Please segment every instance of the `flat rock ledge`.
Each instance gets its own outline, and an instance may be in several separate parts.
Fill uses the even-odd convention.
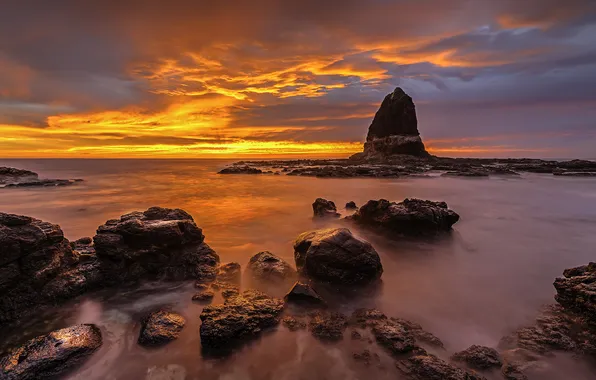
[[[80,364],[100,347],[102,343],[102,336],[99,328],[94,325],[77,325],[54,331],[46,335],[40,336],[31,340],[19,347],[14,349],[0,360],[0,378],[4,380],[26,380],[58,378]]]
[[[38,187],[53,187],[74,185],[75,184],[84,181],[81,179],[40,179],[38,173],[27,170],[20,169],[9,167],[0,167],[0,188]]]

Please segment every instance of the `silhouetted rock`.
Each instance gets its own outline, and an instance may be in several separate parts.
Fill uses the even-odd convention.
[[[238,165],[233,165],[228,167],[227,167],[219,171],[218,174],[263,174],[262,170],[245,165],[242,166]]]
[[[326,302],[322,299],[320,295],[315,292],[310,285],[300,282],[296,282],[292,288],[284,298],[287,303],[291,303],[306,306],[313,306],[317,307],[326,306]]]
[[[343,334],[348,325],[347,321],[347,317],[339,313],[334,312],[330,313],[324,312],[317,312],[313,314],[309,323],[309,329],[314,337],[324,341],[337,341],[343,339]]]
[[[294,243],[294,254],[297,268],[303,274],[317,280],[336,284],[349,285],[366,284],[376,281],[381,277],[383,270],[379,256],[370,243],[356,238],[347,228],[332,228],[306,232],[300,235]]]
[[[282,300],[273,298],[254,290],[248,290],[239,295],[231,296],[221,305],[210,305],[205,307],[200,316],[202,323],[200,329],[201,343],[204,349],[213,350],[226,349],[245,339],[255,337],[265,329],[275,326],[279,323],[284,305]]]
[[[4,380],[28,380],[58,378],[80,364],[102,345],[102,337],[99,328],[94,325],[76,325],[71,327],[54,331],[46,335],[40,336],[29,341],[23,345],[13,350],[0,360],[0,378]]]
[[[435,202],[426,200],[414,199],[406,199],[401,203],[390,202],[384,199],[377,200],[370,200],[355,213],[347,218],[365,227],[382,230],[393,235],[431,235],[451,230],[452,225],[456,223],[459,219],[459,215],[455,212],[449,209],[445,202]]]
[[[502,364],[501,358],[496,349],[477,345],[473,345],[466,349],[466,350],[455,353],[451,358],[455,361],[465,363],[471,368],[479,370],[486,370],[496,368],[500,368]]]
[[[354,201],[350,201],[346,203],[345,208],[350,210],[352,209],[356,209],[358,208],[355,202]]]
[[[159,310],[154,312],[153,312],[143,319],[138,343],[145,346],[160,346],[178,338],[185,324],[185,319],[181,315],[165,310]]]
[[[276,284],[291,283],[295,279],[297,274],[295,269],[288,263],[279,257],[268,251],[264,251],[256,254],[250,259],[245,271],[254,281],[264,283],[271,283]]]
[[[63,186],[71,185],[84,180],[81,179],[40,179],[38,174],[34,172],[26,170],[7,167],[0,167],[0,188],[25,187],[40,187]]]
[[[341,215],[337,211],[335,204],[331,201],[321,198],[317,198],[312,205],[313,211],[315,217],[338,217]]]
[[[411,97],[404,92],[399,86],[393,92],[385,97],[369,128],[367,137],[363,153],[353,156],[352,159],[377,160],[383,160],[394,155],[409,155],[426,157],[430,155],[426,151],[418,130],[416,112],[414,103]]]
[[[433,355],[417,355],[406,359],[397,361],[396,367],[406,379],[411,380],[486,380],[484,377],[473,372],[467,371],[453,366]]]
[[[596,263],[592,262],[587,265],[564,270],[564,277],[555,279],[554,286],[557,292],[555,297],[556,301],[566,308],[580,313],[596,323]]]
[[[205,281],[213,281],[220,258],[204,241],[202,231],[195,223],[192,217],[183,210],[153,207],[143,212],[133,212],[122,216],[118,219],[108,220],[105,224],[98,227],[97,233],[93,239],[97,256],[102,260],[102,265],[113,274],[108,279],[116,282],[129,281],[136,281],[140,279],[163,279],[170,280],[201,279]]]

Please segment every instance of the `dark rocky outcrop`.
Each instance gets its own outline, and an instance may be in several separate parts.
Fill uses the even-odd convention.
[[[7,167],[0,167],[0,188],[25,187],[42,187],[65,186],[71,185],[83,181],[82,179],[40,179],[38,174],[34,172],[26,170]]]
[[[141,279],[163,279],[170,280],[201,279],[205,281],[211,281],[215,278],[219,257],[205,242],[201,228],[197,227],[192,217],[183,210],[153,207],[143,212],[133,212],[122,216],[118,219],[109,220],[98,228],[97,233],[93,239],[96,253],[103,266],[112,273],[110,279],[119,283],[123,281],[137,281]]]
[[[249,165],[233,165],[228,167],[227,167],[219,171],[218,174],[262,174],[263,172],[262,170],[248,166]]]
[[[282,284],[294,281],[297,275],[296,270],[288,263],[279,257],[268,251],[264,251],[256,254],[250,259],[245,271],[248,276],[256,283]]]
[[[370,243],[356,238],[347,228],[336,228],[312,231],[301,234],[294,243],[294,254],[297,268],[301,273],[314,279],[320,281],[343,285],[352,285],[372,283],[381,277],[383,270],[379,256]]]
[[[306,328],[306,323],[300,319],[294,316],[285,316],[282,320],[282,324],[287,327],[290,331],[296,331],[301,330]]]
[[[502,362],[500,355],[496,349],[488,347],[476,345],[473,345],[465,350],[453,354],[451,358],[455,361],[464,363],[471,368],[479,370],[485,370],[497,368],[501,368]]]
[[[596,263],[592,262],[587,265],[564,270],[564,277],[558,278],[554,281],[554,286],[557,292],[555,298],[557,302],[566,308],[577,312],[596,323]]]
[[[410,380],[486,380],[484,377],[475,373],[463,370],[448,363],[433,355],[417,355],[406,359],[397,361],[396,366],[403,376]]]
[[[350,201],[346,203],[345,208],[349,210],[357,209],[358,208],[355,202],[354,201]]]
[[[28,380],[57,378],[80,364],[101,346],[102,340],[100,329],[94,325],[76,325],[71,327],[54,331],[46,335],[35,338],[21,346],[12,350],[8,355],[0,359],[0,378],[4,380]]]
[[[211,302],[215,294],[213,290],[209,289],[205,289],[197,292],[192,296],[192,300],[198,302],[206,303]]]
[[[309,324],[309,330],[314,337],[324,341],[337,341],[343,339],[343,334],[348,325],[347,321],[347,317],[340,313],[333,312],[329,313],[325,312],[316,312],[311,317]]]
[[[242,293],[226,298],[224,304],[206,306],[203,310],[200,317],[202,322],[200,329],[201,343],[206,351],[225,351],[244,340],[256,337],[264,330],[275,326],[279,323],[284,306],[284,302],[279,299],[272,298],[260,292],[253,290],[247,290]]]
[[[418,130],[416,111],[414,103],[411,97],[404,92],[399,86],[393,92],[385,97],[369,128],[363,153],[352,156],[352,159],[363,160],[383,160],[395,155],[409,155],[425,157],[429,156],[428,152],[426,151]]]
[[[336,205],[331,201],[321,198],[317,198],[312,205],[314,217],[340,217],[340,215],[337,211]]]
[[[435,202],[426,200],[414,199],[406,199],[401,203],[391,202],[384,199],[377,200],[370,200],[364,205],[354,214],[346,218],[368,228],[377,229],[390,234],[399,236],[404,235],[414,236],[421,235],[433,235],[442,232],[450,231],[452,227],[459,219],[459,215],[448,207],[445,202]]]
[[[142,326],[138,340],[138,343],[144,346],[160,346],[168,343],[178,338],[186,322],[184,318],[180,315],[166,310],[159,310],[151,313],[142,320]]]
[[[322,307],[326,306],[326,303],[320,295],[309,285],[305,283],[300,282],[296,282],[288,293],[284,298],[285,302],[303,306],[318,307]]]

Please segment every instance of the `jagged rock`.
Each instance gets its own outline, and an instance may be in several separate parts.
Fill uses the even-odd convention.
[[[404,360],[400,360],[395,363],[397,368],[408,380],[487,380],[482,376],[456,367],[449,364],[433,355],[416,355]]]
[[[501,372],[506,380],[527,380],[526,371],[532,369],[539,369],[541,361],[543,357],[526,349],[520,348],[515,348],[517,349],[506,350],[502,352],[503,360],[503,365],[501,368]]]
[[[324,341],[337,341],[343,339],[343,334],[348,325],[347,321],[347,317],[342,314],[334,312],[330,313],[317,312],[313,314],[309,323],[309,329],[314,337]]]
[[[283,325],[287,327],[290,331],[296,331],[301,330],[306,328],[306,323],[303,321],[293,316],[285,316],[282,320]]]
[[[204,281],[212,281],[215,277],[219,257],[204,241],[204,235],[191,216],[183,210],[153,207],[143,212],[133,212],[122,216],[118,219],[109,220],[99,227],[93,239],[97,256],[102,260],[102,265],[112,273],[108,279],[117,283],[125,281],[137,281],[141,279],[162,279],[171,280],[200,279]]]
[[[380,311],[376,309],[359,308],[355,310],[352,314],[350,318],[350,324],[355,325],[362,328],[371,327],[376,325],[380,322],[384,322],[388,320],[387,316]]]
[[[291,283],[297,276],[296,270],[288,263],[279,257],[268,251],[264,251],[256,254],[250,259],[246,269],[246,272],[252,280],[258,283],[271,283],[276,284]]]
[[[213,299],[214,295],[213,291],[209,289],[205,289],[196,293],[192,296],[192,300],[194,301],[201,302],[209,302]]]
[[[346,218],[355,222],[365,227],[379,230],[396,235],[408,235],[412,236],[427,235],[433,235],[442,232],[450,231],[452,227],[459,219],[459,215],[448,207],[445,202],[435,202],[426,200],[414,199],[406,199],[401,203],[391,202],[384,199],[377,200],[370,200],[364,205],[354,214]]]
[[[138,340],[138,343],[144,346],[156,346],[163,345],[178,338],[186,322],[184,318],[180,315],[166,310],[159,310],[149,314],[147,317],[142,320],[142,326]]]
[[[282,300],[269,297],[263,293],[253,290],[248,290],[239,295],[226,298],[223,305],[210,305],[205,307],[200,316],[202,323],[200,329],[201,343],[204,349],[211,350],[226,349],[243,340],[257,336],[265,329],[276,326],[280,321],[284,305]]]
[[[341,215],[337,211],[335,204],[331,201],[321,198],[317,198],[312,205],[313,211],[315,217],[338,217]]]
[[[371,244],[357,238],[346,228],[336,228],[305,232],[298,237],[294,245],[294,254],[297,268],[303,274],[317,280],[338,284],[347,285],[367,284],[376,281],[381,277],[383,270],[379,256]]]
[[[426,151],[417,127],[417,117],[414,103],[411,97],[404,92],[399,86],[393,92],[385,97],[369,128],[363,154],[353,155],[351,159],[362,160],[383,160],[394,155],[411,155],[415,156],[428,157],[429,155]]]
[[[356,209],[358,208],[355,202],[354,201],[350,201],[346,203],[345,208],[351,210]]]
[[[554,286],[557,292],[555,298],[561,305],[570,310],[580,313],[596,323],[596,263],[592,262],[587,265],[564,270],[564,277],[555,279]]]
[[[440,348],[444,348],[443,342],[437,337],[433,334],[423,329],[422,326],[417,323],[408,320],[397,318],[392,317],[390,319],[392,323],[395,323],[405,328],[415,339],[417,343],[423,343],[432,346]]]
[[[402,325],[391,321],[386,321],[383,323],[379,323],[372,327],[372,331],[378,344],[384,347],[393,355],[397,356],[415,351],[422,353],[425,351],[416,345],[416,340],[412,333]]]
[[[502,365],[501,357],[496,349],[477,345],[473,345],[463,351],[458,352],[451,356],[454,361],[466,363],[471,368],[479,370],[485,370],[495,368],[500,368]]]
[[[219,171],[218,174],[263,174],[262,170],[245,165],[241,166],[242,165],[233,165],[229,167],[227,167]]]
[[[100,329],[94,325],[76,325],[70,327],[54,331],[46,335],[40,336],[29,341],[23,345],[13,350],[0,360],[0,378],[4,380],[28,380],[57,378],[78,365],[101,346],[102,340]]]
[[[310,285],[300,282],[296,282],[292,288],[284,298],[287,303],[291,303],[305,306],[309,306],[322,307],[326,306],[326,302],[314,291]]]

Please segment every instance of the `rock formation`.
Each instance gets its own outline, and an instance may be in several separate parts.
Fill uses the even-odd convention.
[[[25,187],[42,187],[65,186],[71,185],[83,181],[82,179],[40,179],[38,174],[34,172],[26,170],[8,167],[0,167],[0,188]]]
[[[495,368],[499,369],[503,365],[500,355],[496,349],[488,347],[476,345],[473,345],[465,350],[456,353],[451,356],[453,361],[465,363],[471,368],[479,370],[486,370]]]
[[[294,243],[294,254],[297,268],[302,274],[319,281],[328,282],[341,285],[354,285],[372,283],[381,277],[383,270],[379,256],[370,243],[357,238],[346,228],[332,228],[306,232],[300,235]]]
[[[364,152],[351,157],[354,159],[361,160],[372,160],[381,161],[396,155],[407,155],[423,157],[429,157],[419,133],[417,125],[417,117],[414,103],[411,97],[404,92],[399,86],[393,92],[385,97],[370,126],[364,147]]]
[[[184,327],[186,321],[181,315],[165,310],[159,310],[149,314],[149,315],[142,320],[142,328],[138,339],[138,343],[144,346],[158,346],[166,344],[173,340],[177,339]]]
[[[555,279],[554,286],[557,292],[555,299],[564,307],[577,312],[596,323],[596,263],[591,262],[587,265],[564,270],[564,277]]]
[[[321,198],[317,198],[312,205],[314,217],[340,217],[340,215],[337,211],[336,205],[331,201]]]
[[[310,307],[325,307],[326,303],[320,295],[309,285],[305,283],[300,282],[296,282],[291,289],[283,299],[288,303],[292,303],[298,305]]]
[[[245,271],[249,278],[255,282],[277,284],[290,283],[295,280],[297,274],[295,269],[288,263],[279,257],[268,251],[264,251],[256,254],[250,259]]]

